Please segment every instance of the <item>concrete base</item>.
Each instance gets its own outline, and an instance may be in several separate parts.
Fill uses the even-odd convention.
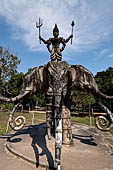
[[[109,134],[106,132],[101,132],[95,128],[93,127],[80,124],[72,124],[73,142],[73,146],[63,146],[62,149],[62,169],[65,170],[97,170],[113,170],[113,162],[112,151],[109,146],[113,146],[113,136]],[[55,139],[48,140],[46,134],[46,125],[42,123],[37,125],[27,127],[20,131],[15,133],[14,134],[6,144],[8,150],[17,156],[33,164],[38,168],[40,169],[40,166],[45,167],[43,168],[51,167],[51,170],[54,163],[55,147]]]

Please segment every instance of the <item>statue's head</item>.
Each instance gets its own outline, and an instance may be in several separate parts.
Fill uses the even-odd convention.
[[[56,23],[55,26],[53,30],[53,35],[55,38],[58,37],[59,33],[59,30]]]

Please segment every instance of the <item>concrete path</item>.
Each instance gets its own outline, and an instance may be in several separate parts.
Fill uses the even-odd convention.
[[[113,146],[113,136],[106,132],[102,132],[95,128],[90,126],[88,126],[81,124],[74,123],[72,124],[73,138],[73,144],[71,147],[67,146],[63,146],[62,151],[62,169],[65,170],[113,170],[113,156],[112,152]],[[26,167],[29,165],[34,167],[31,169],[47,169],[43,167],[53,167],[54,163],[54,154],[55,156],[54,149],[54,145],[55,141],[53,137],[51,140],[47,140],[46,131],[46,125],[43,123],[37,125],[26,127],[22,130],[13,134],[8,140],[5,144],[7,148],[13,155],[9,154],[4,151],[4,155],[2,156],[6,158],[3,161],[2,166],[1,168],[1,163],[0,164],[0,170],[20,170],[21,165]],[[23,162],[21,164],[19,168],[18,166],[16,169],[9,168],[11,169],[4,168],[7,157],[11,157],[12,161],[10,159],[9,164],[10,166],[17,161],[17,156],[18,158],[20,157],[19,161]],[[29,170],[29,167],[25,169],[25,167],[23,168],[22,166],[21,170]],[[26,163],[24,161],[28,162],[30,164],[22,165]],[[0,162],[1,162],[1,153],[0,154]],[[12,156],[16,154],[16,157]]]
[[[6,147],[5,149],[5,144],[7,140],[7,138],[0,137],[0,170],[38,170],[35,165],[29,164],[31,163],[26,162],[23,160],[7,151]],[[39,170],[45,170],[45,168],[39,168]]]

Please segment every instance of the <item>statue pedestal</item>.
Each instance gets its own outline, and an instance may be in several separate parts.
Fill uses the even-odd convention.
[[[65,145],[71,145],[72,143],[72,132],[70,118],[70,111],[66,106],[62,106],[62,143]]]

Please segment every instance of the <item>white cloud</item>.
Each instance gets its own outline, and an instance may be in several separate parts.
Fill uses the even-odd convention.
[[[99,55],[101,56],[105,55],[108,51],[108,49],[103,49],[102,52],[101,50]]]
[[[109,58],[113,58],[113,54],[109,54],[108,56]]]
[[[92,60],[96,61],[100,60],[100,59],[106,55],[107,55],[108,49],[104,49],[102,50],[96,54],[98,56],[94,56],[96,57]]]
[[[52,36],[52,30],[55,23],[57,23],[59,27],[60,33],[61,36],[68,37],[71,32],[71,21],[75,19],[76,25],[74,31],[74,36],[73,45],[68,45],[67,48],[69,47],[72,50],[81,51],[86,50],[89,48],[94,48],[103,40],[110,37],[111,34],[113,34],[113,20],[112,22],[113,14],[112,8],[113,4],[112,0],[107,1],[105,0],[92,0],[94,1],[86,0],[59,0],[22,0],[0,0],[0,16],[4,16],[7,23],[12,25],[13,30],[12,34],[13,38],[22,39],[28,47],[32,50],[43,50],[43,46],[39,44],[38,35],[38,31],[35,24],[39,17],[43,18],[44,22],[41,31],[42,36],[46,39]]]

